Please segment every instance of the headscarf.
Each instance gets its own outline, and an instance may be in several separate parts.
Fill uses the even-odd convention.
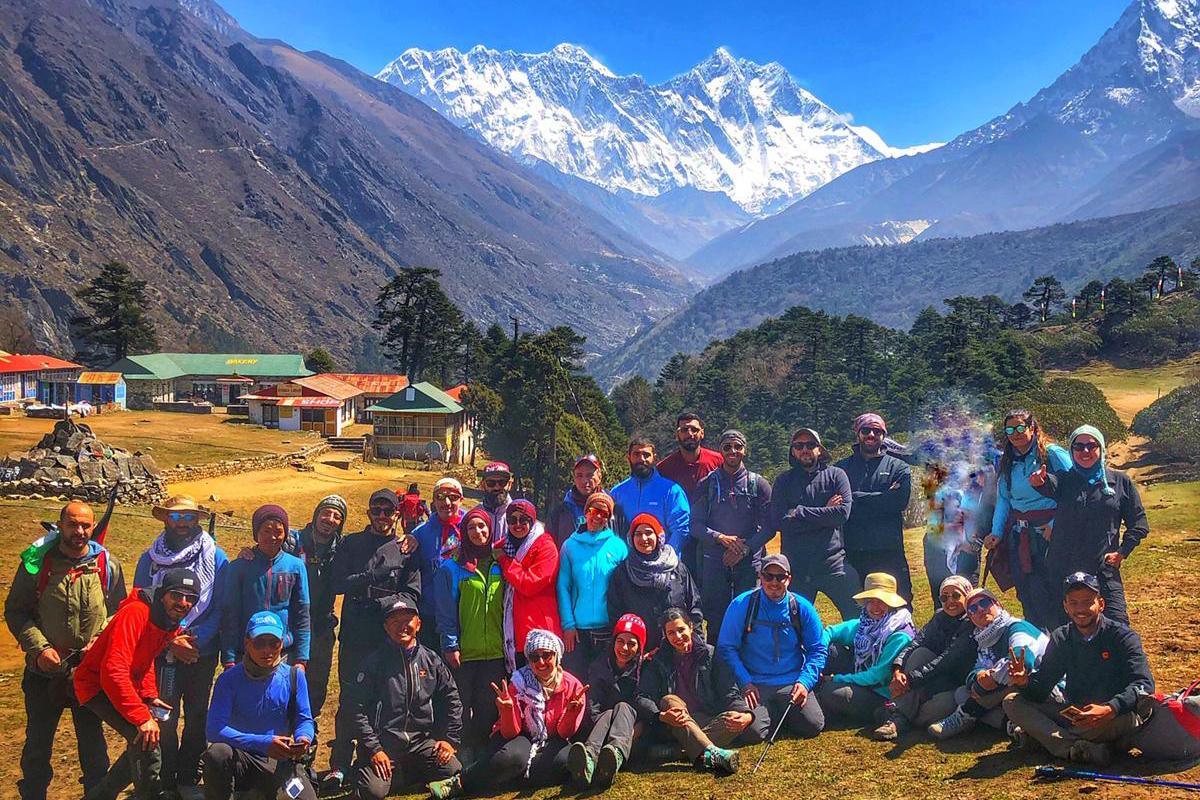
[[[665,534],[661,522],[651,514],[643,512],[634,517],[630,525],[628,536],[629,553],[625,561],[627,573],[634,586],[644,588],[652,588],[659,591],[667,590],[671,582],[671,577],[679,562],[677,555],[671,546],[665,543]],[[634,531],[641,525],[648,525],[656,532],[656,548],[652,554],[646,556],[635,547],[633,540]]]
[[[996,618],[983,628],[976,628],[972,634],[976,641],[980,651],[987,650],[994,646],[1001,635],[1015,620],[1012,614],[1005,610],[993,593],[988,590],[980,588],[974,590],[968,596],[966,602],[967,606],[975,598],[982,596],[990,597],[999,609]]]
[[[864,413],[856,418],[853,424],[853,430],[856,435],[863,427],[872,424],[884,430],[885,436],[887,432],[887,427],[885,421],[879,414],[873,413]]]
[[[860,616],[859,623],[854,639],[855,672],[860,672],[875,666],[879,660],[887,640],[894,632],[905,632],[911,637],[917,635],[911,614],[906,607],[890,609],[888,614],[878,619],[872,618],[864,606]]]
[[[474,571],[477,567],[478,563],[490,560],[492,556],[491,540],[492,520],[491,515],[484,509],[477,507],[469,511],[462,519],[460,526],[462,533],[461,545],[456,558],[457,562],[469,570]],[[484,545],[478,545],[471,541],[470,537],[467,533],[469,522],[475,518],[483,521],[488,531],[488,538]]]
[[[506,528],[503,548],[505,553],[510,557],[515,557],[517,552],[525,542],[532,534],[537,521],[536,507],[527,499],[516,499],[509,503],[505,512],[506,517],[514,511],[520,511],[531,518],[530,527],[530,533],[523,538],[516,538]]]
[[[952,587],[958,588],[965,596],[969,596],[974,590],[972,583],[965,577],[958,575],[951,575],[943,580],[939,587],[939,594],[947,588]]]
[[[564,647],[561,639],[551,631],[544,629],[534,629],[528,632],[524,648],[525,658],[530,659],[532,654],[539,651],[553,651],[556,655],[556,669],[546,681],[540,680],[530,665],[523,666],[512,674],[512,684],[517,694],[518,709],[521,713],[524,729],[534,744],[534,752],[550,737],[545,720],[545,711],[548,698],[556,692],[562,683],[563,671],[561,663]]]
[[[1102,432],[1097,428],[1091,425],[1082,425],[1074,430],[1069,437],[1069,442],[1072,447],[1078,437],[1085,434],[1094,438],[1100,446],[1098,460],[1089,468],[1085,469],[1079,466],[1072,455],[1072,470],[1086,478],[1089,485],[1102,484],[1102,493],[1109,496],[1114,495],[1115,491],[1108,482],[1106,471],[1106,441]]]

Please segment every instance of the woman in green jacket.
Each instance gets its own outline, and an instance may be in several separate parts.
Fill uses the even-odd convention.
[[[443,655],[453,673],[463,707],[463,728],[467,746],[478,746],[486,742],[498,717],[492,685],[505,679],[508,674],[505,658],[503,625],[504,607],[504,584],[499,565],[492,555],[492,518],[483,508],[475,508],[466,514],[461,525],[463,539],[456,558],[444,560],[436,575],[435,582],[437,623]]]
[[[890,685],[893,660],[915,635],[916,631],[905,601],[897,592],[897,583],[894,577],[885,573],[871,573],[866,576],[864,591],[853,596],[863,607],[860,618],[827,627],[824,634],[829,650],[827,665],[817,692],[819,703],[828,718],[842,718],[852,722],[865,723],[873,720],[877,711],[891,698]]]

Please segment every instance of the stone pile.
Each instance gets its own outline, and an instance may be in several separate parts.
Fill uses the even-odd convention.
[[[116,483],[118,503],[145,504],[159,502],[166,497],[166,483],[156,463],[150,455],[109,446],[96,437],[89,426],[67,418],[56,423],[52,432],[45,435],[37,446],[26,452],[11,453],[0,465],[0,496],[21,497],[78,497],[93,502],[106,502]]]

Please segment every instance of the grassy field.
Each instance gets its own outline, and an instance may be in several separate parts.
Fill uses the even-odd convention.
[[[938,745],[913,732],[892,745],[869,741],[856,730],[829,730],[813,741],[781,740],[758,775],[748,773],[761,748],[748,748],[743,754],[746,767],[739,775],[719,780],[679,764],[623,774],[607,795],[620,800],[639,798],[803,798],[979,798],[1074,797],[1084,792],[1100,798],[1155,798],[1168,796],[1159,791],[1073,781],[1036,788],[1031,782],[1033,765],[1049,761],[1010,751],[1000,734],[982,731]],[[1142,489],[1151,524],[1151,536],[1123,566],[1134,626],[1143,634],[1159,688],[1172,692],[1200,675],[1200,483],[1157,483]],[[336,491],[351,500],[351,531],[364,522],[361,512],[371,491],[381,485],[400,486],[416,479],[427,495],[435,475],[374,466],[346,470],[320,464],[311,474],[280,470],[171,486],[174,491],[188,492],[219,511],[233,511],[238,526],[218,530],[219,541],[231,554],[250,538],[242,524],[256,506],[271,499],[283,503],[299,526],[320,497]],[[1080,374],[1103,388],[1125,417],[1152,400],[1158,385],[1185,382],[1198,363],[1156,370],[1136,371],[1092,367]],[[18,698],[21,659],[6,631],[0,649],[0,686],[10,687],[10,701],[0,708],[0,725],[12,733],[0,744],[0,798],[14,797],[24,713]],[[54,503],[0,502],[0,591],[6,592],[21,548],[39,533],[37,521],[55,516]],[[129,567],[158,528],[145,508],[121,508],[108,544]],[[62,723],[53,797],[69,797],[77,774],[69,718]],[[928,619],[931,609],[921,563],[920,531],[911,530],[907,538],[919,620]],[[505,793],[498,796],[553,798],[574,792],[552,787],[533,793]],[[1114,765],[1114,771],[1151,775],[1153,767],[1128,760]],[[332,698],[320,723],[330,731],[336,701]],[[1200,767],[1175,777],[1200,782]],[[823,597],[817,607],[827,619],[834,615]],[[318,765],[327,761],[327,750],[321,750]]]
[[[1154,367],[1142,368],[1123,368],[1100,362],[1095,363],[1071,372],[1054,371],[1048,372],[1048,377],[1072,377],[1087,380],[1102,390],[1122,420],[1129,424],[1136,413],[1150,404],[1159,397],[1180,386],[1200,381],[1200,355],[1194,355],[1189,358]]]
[[[193,465],[258,455],[291,452],[306,443],[320,440],[317,435],[309,432],[285,432],[264,428],[239,417],[230,417],[224,414],[198,415],[151,411],[128,411],[91,416],[81,421],[90,426],[95,434],[108,444],[132,451],[140,449],[150,453],[161,468],[170,468],[178,464]],[[32,447],[54,427],[55,420],[0,416],[0,457],[14,451],[22,451]]]

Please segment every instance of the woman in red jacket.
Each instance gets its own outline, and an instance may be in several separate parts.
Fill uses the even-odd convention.
[[[533,628],[526,637],[524,655],[529,664],[513,672],[511,683],[492,684],[499,716],[485,755],[457,776],[429,784],[430,795],[438,799],[458,797],[471,792],[487,791],[523,779],[527,787],[547,786],[567,780],[567,755],[571,738],[577,734],[586,712],[587,686],[561,667],[563,644],[559,636],[548,630]]]
[[[529,500],[517,499],[508,504],[506,513],[507,531],[495,553],[505,582],[504,609],[505,656],[510,672],[524,662],[525,639],[532,629],[545,629],[562,636],[557,602],[556,585],[559,562],[559,554],[552,536],[546,534],[541,523],[537,522],[536,509]]]

